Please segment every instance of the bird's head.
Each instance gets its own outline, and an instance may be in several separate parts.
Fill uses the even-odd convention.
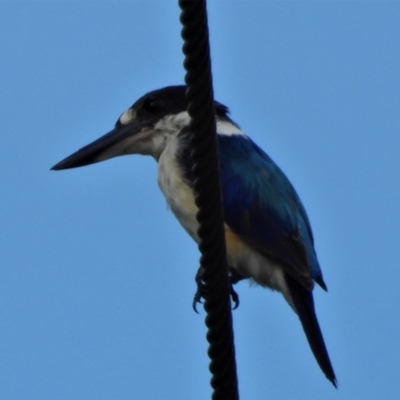
[[[190,120],[187,111],[187,101],[185,96],[186,86],[171,86],[150,92],[139,99],[126,111],[119,117],[113,130],[69,156],[54,166],[51,170],[59,170],[79,167],[106,160],[121,155],[134,154],[151,155],[157,160],[171,139],[177,135],[181,129],[189,124]],[[217,113],[227,118],[228,108],[216,102]]]

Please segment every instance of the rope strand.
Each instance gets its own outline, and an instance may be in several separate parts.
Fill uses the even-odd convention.
[[[230,285],[229,281],[224,230],[216,131],[207,17],[206,0],[178,0],[181,8],[182,38],[184,39],[183,52],[185,56],[184,65],[186,72],[185,80],[187,87],[188,111],[190,118],[191,143],[194,181],[195,201],[198,208],[197,219],[199,223],[199,248],[201,252],[200,265],[204,272],[201,276],[203,287],[204,308],[207,313],[205,323],[208,328],[207,339],[209,343],[208,354],[210,358],[211,384],[213,391],[212,400],[239,400],[230,298]]]

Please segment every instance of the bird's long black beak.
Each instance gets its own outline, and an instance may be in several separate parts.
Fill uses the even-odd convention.
[[[135,148],[140,140],[146,132],[146,124],[148,128],[148,124],[132,123],[125,126],[116,126],[113,130],[69,156],[52,167],[51,170],[60,170],[74,168],[88,165],[106,160],[110,158],[122,155],[136,153]]]

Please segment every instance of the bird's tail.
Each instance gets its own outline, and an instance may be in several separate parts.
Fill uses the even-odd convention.
[[[285,277],[292,299],[294,305],[312,351],[321,369],[324,373],[327,379],[337,388],[337,382],[336,378],[323,337],[315,312],[312,292],[306,289],[292,277],[285,273]]]

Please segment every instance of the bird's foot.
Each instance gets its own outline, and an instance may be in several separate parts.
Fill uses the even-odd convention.
[[[230,292],[231,300],[234,305],[233,304],[232,310],[233,310],[237,309],[240,303],[239,298],[239,296],[235,290],[234,291],[233,285],[234,284],[230,283]]]
[[[195,281],[197,285],[197,290],[194,296],[192,305],[195,312],[198,313],[197,308],[198,303],[202,304],[202,301],[208,293],[208,291],[202,278],[204,274],[204,268],[199,267],[195,277]],[[232,310],[237,309],[240,303],[239,296],[232,286],[244,278],[239,275],[236,271],[230,270],[229,276],[230,292],[231,300],[233,304]]]
[[[208,291],[207,290],[202,278],[204,274],[204,269],[203,267],[199,267],[195,277],[195,281],[197,286],[197,290],[194,296],[193,303],[192,305],[195,312],[198,313],[197,309],[197,305],[198,303],[202,304],[202,298],[204,298]]]

